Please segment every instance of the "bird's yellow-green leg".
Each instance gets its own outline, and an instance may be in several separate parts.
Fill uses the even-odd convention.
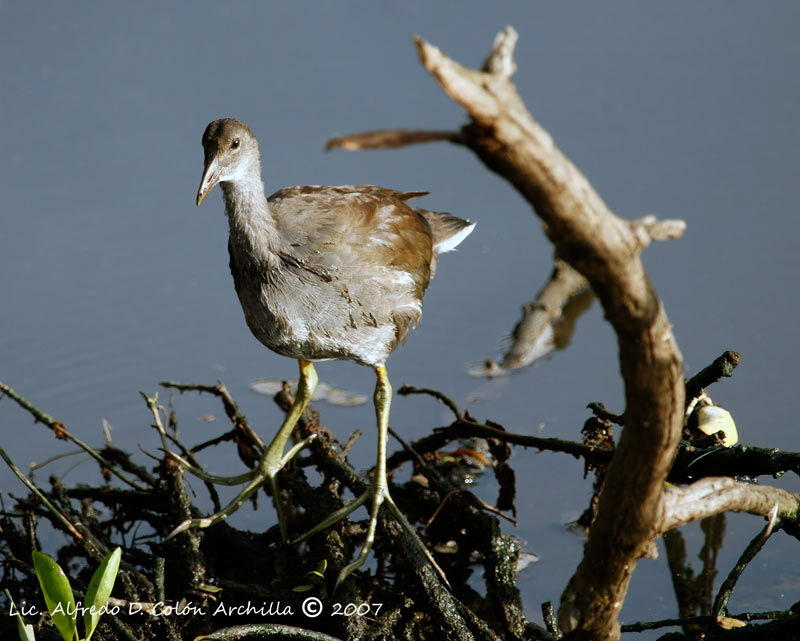
[[[166,451],[166,455],[174,461],[181,465],[184,469],[200,479],[207,482],[220,485],[230,485],[228,486],[239,485],[248,482],[253,476],[255,472],[251,470],[240,475],[228,477],[213,475],[206,472],[202,469],[195,466],[174,452]]]
[[[284,465],[314,437],[310,437],[293,446],[284,454],[284,448],[300,417],[310,401],[318,381],[318,377],[312,363],[309,361],[299,360],[300,376],[296,398],[280,428],[263,454],[256,468],[249,473],[232,478],[241,482],[247,480],[247,485],[226,507],[214,514],[204,518],[186,520],[171,532],[168,539],[192,527],[206,528],[222,521],[239,509],[259,488],[265,481],[269,481],[278,518],[279,527],[284,540],[288,539],[285,513],[277,480],[277,474]],[[198,474],[202,478],[206,477],[213,482],[226,484],[232,479],[224,479]],[[191,473],[197,473],[196,468],[186,467]]]
[[[387,372],[384,366],[376,367],[377,380],[374,397],[378,428],[378,449],[376,467],[370,488],[360,496],[332,514],[316,526],[293,541],[300,542],[305,540],[340,520],[371,499],[370,514],[366,539],[356,560],[342,569],[337,578],[336,588],[356,569],[366,561],[374,541],[380,506],[385,503],[402,527],[417,543],[430,563],[445,583],[449,586],[446,577],[414,530],[410,523],[399,510],[390,496],[386,474],[386,457],[391,399],[392,391]]]

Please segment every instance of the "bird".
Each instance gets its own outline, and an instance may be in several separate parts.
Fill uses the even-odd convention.
[[[286,444],[298,420],[310,400],[318,380],[313,362],[329,360],[351,360],[375,370],[377,380],[374,395],[378,432],[377,462],[369,489],[293,542],[303,541],[369,502],[369,520],[366,539],[356,560],[340,570],[337,586],[366,560],[374,540],[379,510],[385,504],[401,525],[417,541],[428,560],[446,583],[445,576],[390,496],[386,473],[386,454],[391,387],[386,368],[387,358],[421,318],[423,295],[437,267],[438,254],[455,249],[473,230],[476,224],[449,214],[411,208],[407,202],[429,192],[400,191],[369,185],[287,187],[265,197],[258,140],[246,124],[232,117],[212,121],[203,133],[204,168],[195,203],[199,206],[217,183],[221,187],[229,228],[229,266],[247,325],[257,340],[274,352],[298,360],[300,373],[296,397],[282,424],[253,471],[224,481],[246,483],[245,487],[229,505],[210,517],[185,521],[171,534],[219,522],[237,510],[262,484],[269,482],[283,540],[288,541],[288,530],[277,479],[278,472],[313,436],[286,449]]]

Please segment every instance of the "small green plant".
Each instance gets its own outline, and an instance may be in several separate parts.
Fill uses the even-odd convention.
[[[21,641],[35,641],[35,638],[33,628],[30,624],[25,624],[8,590],[6,588],[4,592],[11,606],[11,612],[16,611],[18,630],[18,634]]]
[[[297,593],[301,593],[309,591],[323,584],[324,580],[324,575],[327,568],[327,560],[323,559],[315,570],[308,572],[305,576],[309,578],[309,583],[297,586],[293,588],[293,591]]]
[[[74,641],[78,638],[77,623],[78,611],[83,612],[84,633],[83,641],[89,641],[107,604],[113,588],[118,571],[121,557],[121,549],[118,547],[105,558],[92,577],[85,596],[86,600],[81,608],[77,607],[68,578],[56,561],[47,555],[37,551],[33,551],[33,563],[52,621],[65,641]],[[21,641],[36,641],[32,626],[25,624],[18,612],[18,633]],[[10,601],[12,597],[5,591]]]

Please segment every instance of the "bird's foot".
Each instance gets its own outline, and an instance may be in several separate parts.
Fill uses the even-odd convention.
[[[191,528],[206,528],[221,522],[234,513],[252,496],[267,479],[273,482],[273,491],[277,490],[277,483],[274,477],[269,477],[260,467],[246,474],[248,482],[244,489],[224,508],[218,512],[207,517],[195,519],[187,519],[180,524],[167,536],[168,540]],[[277,505],[280,500],[277,494],[275,501]],[[285,529],[285,523],[281,528],[282,535]],[[205,480],[212,479],[197,475]],[[281,510],[279,508],[279,523]],[[209,478],[212,475],[204,475]]]
[[[443,571],[435,561],[431,554],[414,529],[393,501],[385,483],[373,483],[372,487],[357,498],[333,513],[314,527],[289,543],[293,544],[300,543],[346,517],[358,508],[366,503],[368,499],[372,498],[372,502],[366,539],[357,558],[351,563],[343,568],[338,575],[334,589],[334,592],[348,576],[366,561],[374,541],[380,507],[385,503],[402,528],[415,542],[438,575],[449,589],[450,585]]]
[[[238,510],[265,482],[269,481],[278,519],[279,527],[283,541],[288,541],[288,531],[283,503],[277,480],[277,474],[292,458],[312,440],[317,437],[315,433],[291,447],[284,455],[271,448],[266,451],[255,469],[241,475],[230,477],[221,477],[208,474],[173,453],[169,455],[199,479],[213,483],[227,485],[234,485],[246,482],[245,488],[224,508],[218,512],[207,517],[185,520],[168,535],[169,539],[191,528],[206,528],[221,522]]]
[[[228,477],[209,474],[200,468],[192,464],[173,452],[167,450],[166,454],[168,458],[177,463],[184,469],[203,481],[219,485],[239,485],[250,481],[256,473],[255,469],[242,474]]]

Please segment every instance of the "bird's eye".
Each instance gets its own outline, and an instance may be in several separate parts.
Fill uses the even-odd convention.
[[[238,138],[234,138],[231,144],[231,149],[238,149],[240,142],[239,138],[237,137]]]

